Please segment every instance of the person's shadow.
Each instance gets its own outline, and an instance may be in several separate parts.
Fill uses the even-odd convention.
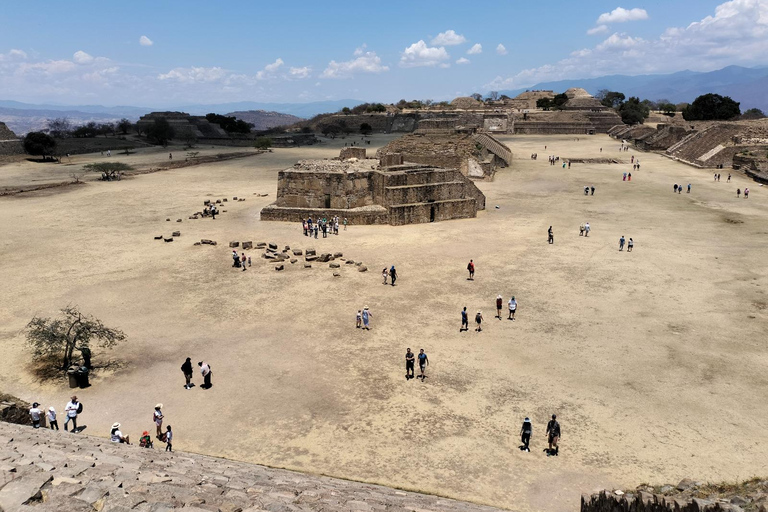
[[[87,427],[87,425],[83,425],[78,427],[71,432],[75,433],[79,433],[86,429]]]

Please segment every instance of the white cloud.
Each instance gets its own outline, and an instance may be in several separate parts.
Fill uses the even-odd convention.
[[[389,67],[382,65],[381,59],[372,51],[366,51],[366,47],[365,45],[355,50],[354,55],[356,58],[348,61],[338,62],[332,60],[320,76],[320,78],[351,78],[354,74],[361,73],[380,73],[388,71]]]
[[[158,75],[158,79],[162,81],[168,80],[183,83],[202,83],[215,82],[223,79],[226,75],[226,71],[220,67],[195,67],[185,68],[179,67],[171,70],[167,73]]]
[[[608,31],[608,26],[604,24],[603,24],[590,29],[587,31],[587,35],[595,35],[604,33]]]
[[[94,61],[94,57],[87,53],[83,51],[78,51],[74,53],[73,58],[74,62],[78,64],[89,64]]]
[[[629,74],[667,73],[686,69],[709,71],[732,65],[754,66],[766,64],[765,57],[768,53],[768,2],[764,0],[731,0],[717,6],[714,14],[684,27],[670,27],[657,39],[647,40],[622,33],[614,33],[593,48],[575,51],[568,57],[556,63],[524,70],[511,77],[497,77],[487,85],[487,89],[516,88],[534,85],[538,82],[556,80],[595,77],[618,73]]]
[[[143,34],[139,39],[139,44],[142,46],[151,46],[154,44],[153,41]]]
[[[479,43],[475,43],[467,52],[467,54],[472,55],[477,54],[481,54],[482,52],[482,45]]]
[[[22,74],[39,71],[49,75],[62,74],[67,73],[74,70],[76,66],[73,62],[65,60],[52,60],[48,61],[35,63],[21,63],[18,69],[18,71]]]
[[[284,64],[284,62],[281,58],[277,58],[275,62],[269,64],[264,67],[264,70],[268,72],[274,72]]]
[[[291,78],[301,79],[308,78],[311,72],[311,67],[306,66],[304,67],[291,67],[289,71]]]
[[[499,55],[506,55],[508,52],[504,45],[500,43],[496,48],[496,53]]]
[[[619,23],[631,21],[648,20],[648,13],[643,9],[639,8],[625,9],[621,7],[618,7],[611,12],[601,14],[597,20],[597,24]]]
[[[465,64],[469,64],[471,61],[469,59],[462,57],[457,60],[456,59],[456,64],[460,64],[458,65]]]
[[[466,42],[466,38],[462,35],[458,34],[453,30],[447,30],[447,31],[440,33],[434,38],[431,40],[431,44],[435,46],[450,46],[462,44]]]
[[[0,62],[4,62],[14,60],[20,60],[27,59],[28,56],[26,52],[16,49],[11,49],[8,53],[4,54],[0,53]]]
[[[450,59],[450,56],[444,47],[429,47],[422,39],[408,47],[401,53],[400,66],[408,68],[411,67],[431,67],[439,65]]]

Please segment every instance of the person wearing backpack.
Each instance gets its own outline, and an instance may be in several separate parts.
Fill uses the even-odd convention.
[[[195,385],[191,383],[193,373],[193,369],[190,357],[187,357],[185,362],[182,364],[181,369],[184,375],[186,380],[185,389],[189,389]]]
[[[67,431],[68,429],[67,427],[70,421],[71,421],[73,425],[72,432],[77,432],[77,418],[78,414],[82,413],[83,409],[82,403],[78,402],[77,396],[72,396],[71,401],[66,404],[65,411],[67,418],[64,424],[64,430]]]

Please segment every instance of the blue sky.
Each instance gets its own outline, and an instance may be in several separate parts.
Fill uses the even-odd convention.
[[[190,1],[171,2],[132,0],[123,2],[86,1],[74,2],[2,2],[0,11],[0,98],[39,103],[168,106],[190,103],[219,103],[232,101],[303,102],[348,98],[390,102],[405,98],[444,100],[471,93],[527,87],[540,81],[622,74],[664,73],[688,69],[707,71],[733,64],[752,66],[768,64],[768,0],[663,0],[641,2],[552,0],[540,2],[510,0],[488,3],[453,1],[322,2]]]

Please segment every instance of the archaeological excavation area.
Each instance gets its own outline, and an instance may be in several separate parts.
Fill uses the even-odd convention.
[[[142,148],[121,159],[147,171],[106,183],[87,175],[82,184],[0,196],[0,248],[4,292],[0,297],[0,350],[5,366],[0,385],[6,393],[62,411],[72,392],[64,380],[40,381],[33,373],[23,331],[33,315],[50,316],[72,303],[128,336],[111,351],[94,350],[94,364],[116,363],[93,373],[90,387],[76,390],[84,406],[84,433],[105,438],[116,421],[133,439],[153,427],[150,415],[158,402],[175,434],[173,449],[383,485],[520,511],[574,511],[583,493],[680,480],[736,480],[767,473],[768,448],[758,437],[768,422],[763,403],[766,367],[768,210],[766,191],[745,172],[761,173],[762,160],[731,148],[739,135],[745,149],[751,132],[688,134],[655,153],[636,149],[675,133],[608,133],[606,115],[574,91],[573,132],[550,134],[535,130],[538,120],[516,112],[505,130],[486,130],[489,139],[474,139],[481,132],[442,126],[438,119],[407,135],[374,133],[362,154],[342,153],[350,139],[322,139],[316,144],[213,160],[233,148],[204,149],[212,161],[176,168],[167,166],[169,150],[183,155],[183,148]],[[19,160],[0,166],[3,191],[56,181],[102,156],[92,152],[50,168]],[[315,240],[303,235],[301,218],[319,213],[349,217],[348,229]],[[404,379],[405,349],[424,349],[430,360],[425,381]],[[213,387],[203,391],[198,371],[189,390],[179,369],[186,357],[211,364]],[[414,162],[423,149],[441,144],[468,149],[457,162]],[[559,457],[546,457],[545,424],[554,412],[563,428]],[[515,322],[495,318],[496,295],[519,302]],[[526,415],[534,422],[530,453],[519,450],[519,430]],[[709,137],[724,149],[673,146],[688,136],[688,144]],[[233,267],[232,249],[253,257],[246,271]],[[371,330],[355,329],[355,314],[368,306]],[[381,270],[395,265],[399,275],[396,286],[382,284]],[[215,218],[195,214],[216,199],[221,213]],[[741,165],[740,169],[688,165],[687,160]],[[635,240],[632,253],[617,250],[621,236]],[[470,331],[460,332],[460,311],[470,311]],[[490,111],[474,121],[502,127]],[[476,311],[484,315],[482,332],[473,331]],[[673,194],[673,184],[690,185],[691,193]],[[590,236],[579,237],[579,224],[590,222]],[[476,266],[474,281],[466,278],[470,258]],[[752,190],[747,200],[735,194],[746,187]],[[555,244],[546,243],[551,225]]]

